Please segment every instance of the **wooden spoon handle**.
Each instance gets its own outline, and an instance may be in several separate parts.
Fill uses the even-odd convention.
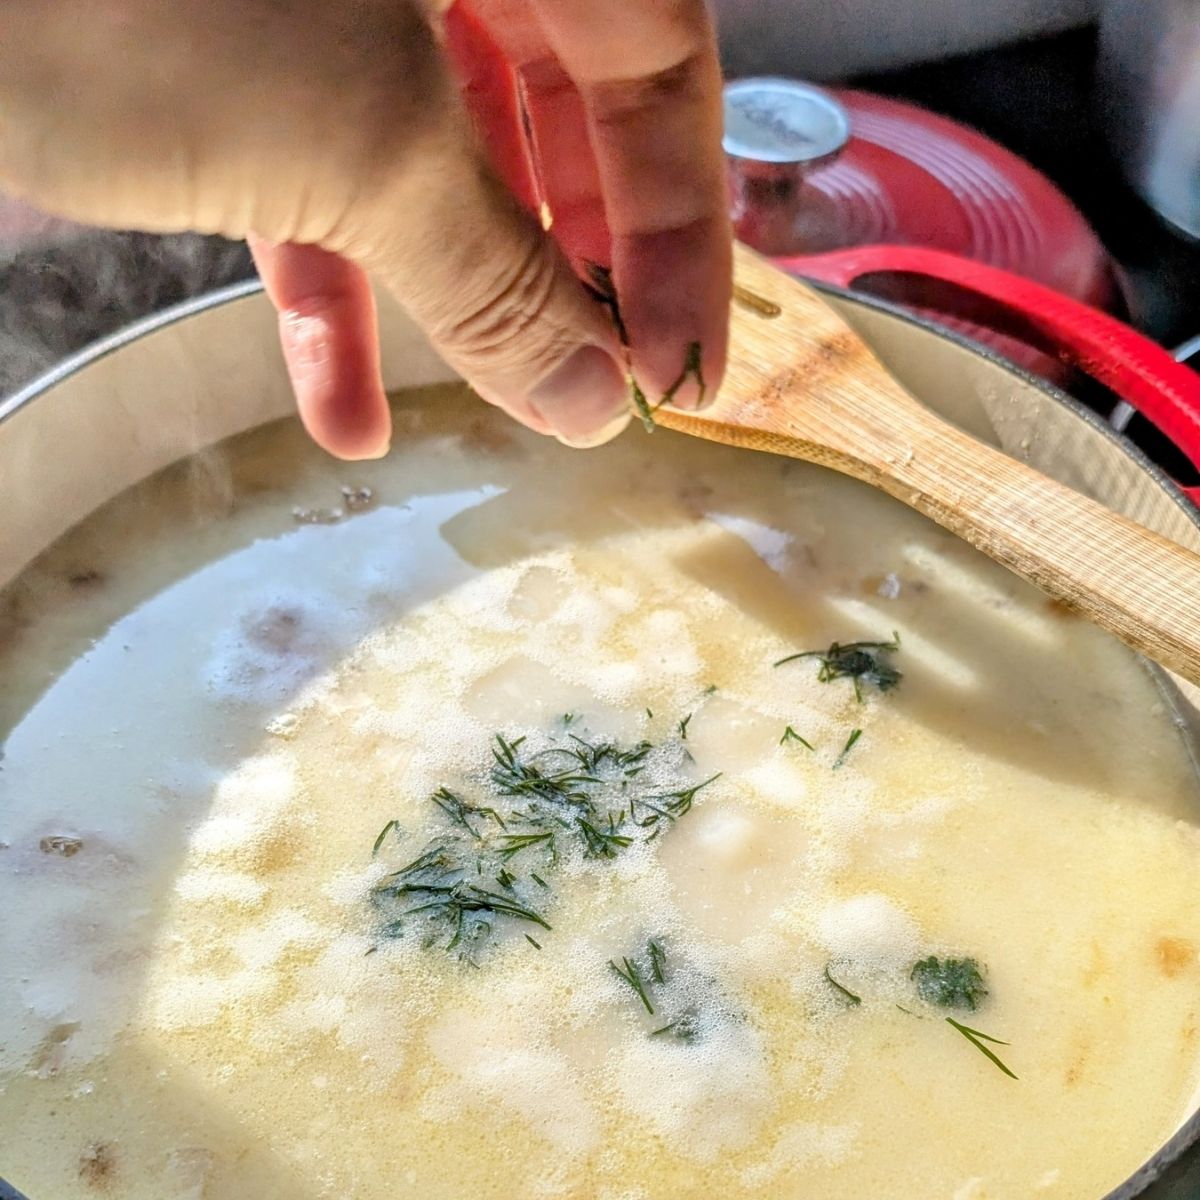
[[[874,482],[1145,655],[1200,686],[1200,557],[930,415],[928,437],[936,439],[935,453],[923,453],[921,443],[914,444],[912,459],[894,465],[892,477]]]
[[[1200,556],[1162,537],[957,429],[912,402],[896,408],[897,421],[885,439],[864,428],[858,454],[816,447],[806,438],[716,423],[675,410],[661,409],[660,423],[687,433],[829,465],[882,489],[960,537],[1137,650],[1200,686]],[[807,397],[799,403],[820,403]]]

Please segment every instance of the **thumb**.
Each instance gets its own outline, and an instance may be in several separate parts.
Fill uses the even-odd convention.
[[[446,98],[446,115],[411,153],[402,176],[354,216],[350,232],[330,248],[362,264],[390,287],[443,355],[481,395],[527,425],[574,445],[594,445],[613,437],[629,421],[628,388],[619,361],[621,349],[607,313],[591,299],[550,237],[504,188],[477,152],[466,117],[454,96]]]

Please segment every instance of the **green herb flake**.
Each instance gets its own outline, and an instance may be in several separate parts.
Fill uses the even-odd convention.
[[[637,965],[634,961],[627,957],[622,959],[623,966],[619,966],[610,959],[608,965],[636,994],[645,1008],[648,1014],[653,1015],[655,1011]]]
[[[910,975],[922,1000],[934,1006],[974,1012],[989,993],[979,964],[974,958],[943,959],[931,956],[914,964]]]
[[[650,973],[652,981],[657,984],[664,984],[666,980],[666,958],[664,950],[658,942],[652,940],[648,942],[647,951],[650,962]]]
[[[399,821],[392,819],[385,824],[376,838],[372,850],[372,858],[377,856],[388,834],[394,831],[399,837],[400,831]]]
[[[845,745],[833,765],[833,769],[836,770],[843,766],[848,756],[863,734],[863,729],[856,728],[851,732]]]
[[[790,741],[796,741],[810,751],[814,750],[813,745],[803,737],[797,733],[791,725],[788,725],[780,739],[779,744],[784,745]]]
[[[1011,1044],[990,1036],[957,1021],[950,1017],[945,1017],[946,1022],[959,1033],[1008,1077],[1018,1081],[1018,1077],[984,1042],[1002,1046],[1007,1046]]]
[[[613,859],[637,841],[648,842],[689,811],[698,792],[717,777],[669,790],[651,791],[639,779],[655,747],[646,739],[631,745],[589,740],[569,730],[567,719],[545,748],[533,753],[523,737],[494,736],[491,764],[484,777],[496,798],[493,804],[474,803],[458,791],[442,786],[430,798],[444,826],[413,861],[384,877],[370,889],[370,900],[380,913],[379,938],[414,937],[420,945],[452,951],[466,964],[478,967],[477,954],[509,924],[523,922],[552,929],[541,909],[555,895],[544,876],[528,871],[529,855],[537,855],[537,867],[548,874],[571,849],[592,859]],[[372,853],[377,855],[390,832],[400,832],[393,820],[377,836]],[[664,971],[662,960],[652,953],[651,964],[655,977]]]
[[[681,740],[687,740],[688,734],[688,727],[693,715],[690,712],[686,717],[681,720],[678,725],[678,729]]]
[[[901,648],[899,633],[894,632],[891,642],[864,641],[841,644],[834,641],[826,651],[806,651],[786,656],[772,664],[777,667],[803,659],[816,658],[819,663],[818,681],[824,683],[843,678],[852,679],[857,700],[861,703],[863,699],[863,683],[875,686],[880,692],[890,691],[901,682],[902,673],[890,663],[890,656]]]
[[[848,1007],[859,1007],[862,1002],[862,998],[840,983],[832,976],[831,971],[832,964],[826,964],[824,971],[824,976],[827,981]]]

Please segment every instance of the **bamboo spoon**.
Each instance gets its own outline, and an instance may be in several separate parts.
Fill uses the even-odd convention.
[[[734,250],[738,302],[734,305],[728,372],[717,403],[701,413],[659,408],[656,423],[705,439],[810,461],[866,481],[911,506],[1150,658],[1200,685],[1200,557],[956,429],[911,397],[881,365],[858,335],[809,288],[740,246]]]

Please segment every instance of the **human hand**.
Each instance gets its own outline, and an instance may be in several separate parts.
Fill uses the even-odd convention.
[[[439,0],[10,0],[0,10],[0,185],[59,215],[96,224],[166,231],[190,229],[250,238],[267,290],[279,310],[283,348],[302,417],[318,443],[344,458],[374,457],[386,451],[391,426],[379,376],[377,334],[367,271],[394,291],[444,355],[485,397],[533,428],[584,445],[612,436],[628,418],[623,355],[610,320],[580,284],[567,259],[611,260],[635,374],[650,396],[661,395],[679,375],[689,343],[699,342],[710,387],[723,370],[730,274],[725,187],[720,151],[720,79],[704,0],[477,0],[479,17],[523,73],[558,247],[484,163],[440,43]]]

